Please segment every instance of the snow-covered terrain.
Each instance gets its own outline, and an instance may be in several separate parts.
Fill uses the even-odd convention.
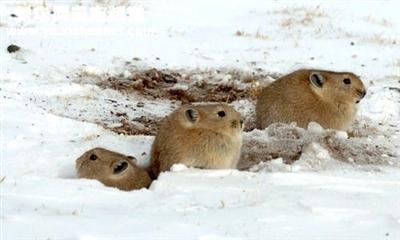
[[[398,1],[229,1],[189,1],[185,0],[143,1],[68,1],[6,1],[0,1],[0,92],[1,142],[0,205],[0,239],[201,239],[400,239],[400,21]],[[337,155],[317,139],[329,133],[312,124],[307,131],[290,126],[290,132],[299,131],[302,137],[295,143],[303,149],[298,160],[289,166],[280,158],[253,166],[247,171],[189,169],[180,165],[161,175],[148,189],[126,192],[105,186],[94,180],[76,179],[75,160],[86,150],[98,146],[135,156],[143,166],[147,165],[153,136],[118,134],[111,130],[121,122],[116,112],[130,120],[142,117],[162,118],[181,103],[164,99],[151,99],[137,92],[126,93],[102,86],[97,80],[111,76],[131,76],[132,68],[145,70],[150,68],[167,69],[186,73],[203,72],[192,79],[203,78],[206,71],[209,81],[234,83],[245,87],[231,72],[258,75],[256,83],[263,84],[281,75],[302,67],[352,71],[359,75],[368,88],[367,97],[361,101],[356,121],[349,132],[333,132],[334,141],[346,150],[344,155]],[[265,154],[258,145],[250,146],[251,141],[261,144],[282,144],[281,127],[245,132],[245,155],[254,158]],[[231,103],[249,120],[254,109],[251,100],[241,99]],[[21,47],[20,51],[8,53],[6,49],[11,43]],[[186,85],[175,86],[186,90]]]

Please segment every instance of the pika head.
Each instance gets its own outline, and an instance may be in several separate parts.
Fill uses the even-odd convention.
[[[340,102],[350,104],[355,104],[359,103],[362,98],[366,95],[366,90],[363,83],[358,76],[352,73],[344,72],[315,71],[311,71],[309,75],[309,80],[313,91],[323,99],[329,101]]]
[[[181,125],[186,128],[190,128],[205,129],[216,132],[224,134],[236,134],[241,132],[243,128],[243,121],[240,114],[234,109],[228,105],[224,104],[209,104],[207,105],[191,105],[183,106],[178,112],[178,120]]]
[[[102,148],[95,148],[86,152],[76,160],[76,169],[79,177],[82,178],[95,179],[103,183],[104,185],[118,188],[125,191],[136,189],[144,188],[149,186],[151,182],[149,175],[146,170],[142,169],[136,165],[137,161],[134,157],[125,155]]]

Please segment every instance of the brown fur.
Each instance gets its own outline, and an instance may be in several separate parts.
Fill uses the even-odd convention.
[[[347,129],[352,122],[357,109],[357,104],[366,92],[365,88],[359,77],[352,73],[348,72],[336,72],[320,70],[302,69],[282,77],[263,89],[258,98],[256,106],[256,115],[257,127],[263,129],[276,122],[281,122],[285,123],[296,122],[298,126],[305,128],[309,122],[313,121],[318,123],[325,128],[329,128],[343,130]],[[313,76],[321,76],[324,80],[322,86],[318,86],[311,81]],[[351,84],[345,84],[343,80],[347,78],[351,80]]]
[[[209,104],[207,105],[187,105],[180,108],[175,111],[166,118],[152,146],[151,155],[151,164],[154,175],[157,176],[161,172],[169,170],[172,165],[176,163],[181,163],[193,167],[213,169],[217,169],[236,168],[240,155],[240,151],[242,143],[242,136],[243,122],[239,113],[231,107],[225,104]],[[189,110],[195,114],[195,119],[190,118],[187,114]],[[225,114],[224,118],[218,115],[222,110]]]
[[[142,188],[146,188],[151,184],[151,180],[147,171],[141,168],[136,165],[136,160],[134,157],[128,156],[101,148],[95,148],[86,152],[76,160],[76,166],[78,177],[82,178],[95,179],[103,183],[104,185],[118,188],[118,189],[127,191]],[[115,172],[117,165],[122,163],[125,165],[126,169],[118,173]]]

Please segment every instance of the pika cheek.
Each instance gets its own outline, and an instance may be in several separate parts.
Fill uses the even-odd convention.
[[[79,170],[82,166],[82,161],[78,160],[76,163],[76,169]]]

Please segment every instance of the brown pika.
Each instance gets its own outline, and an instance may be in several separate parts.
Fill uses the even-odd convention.
[[[173,164],[180,163],[192,167],[212,169],[223,169],[236,168],[240,155],[242,140],[243,121],[240,114],[233,108],[225,104],[209,104],[205,105],[187,105],[181,107],[169,115],[164,121],[153,143],[151,151],[151,166],[154,176],[158,176],[160,172],[169,170]]]
[[[117,188],[126,191],[143,188],[147,188],[151,183],[151,179],[147,171],[135,165],[137,160],[132,156],[128,156],[102,148],[95,148],[86,152],[76,160],[76,169],[79,178],[95,179],[103,183],[104,185]]]
[[[358,76],[350,72],[337,72],[321,70],[305,69],[301,69],[280,78],[263,89],[258,97],[256,107],[256,117],[257,127],[263,129],[267,127],[272,123],[281,122],[285,123],[296,122],[298,126],[305,128],[312,121],[319,123],[322,127],[341,130],[347,129],[351,124],[357,110],[357,105],[362,98],[366,95],[366,90],[363,83]]]

